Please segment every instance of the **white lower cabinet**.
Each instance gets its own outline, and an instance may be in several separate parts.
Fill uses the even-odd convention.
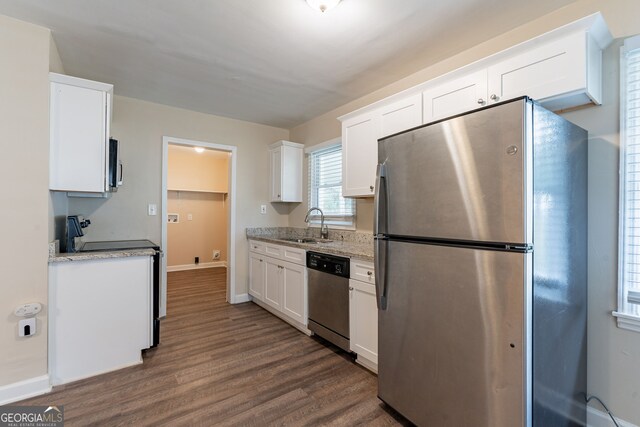
[[[298,265],[287,262],[283,262],[283,267],[281,270],[283,292],[282,305],[282,309],[286,315],[292,318],[298,322],[305,325],[307,324],[306,313],[306,267],[302,265]]]
[[[357,362],[370,369],[377,372],[378,357],[378,312],[377,308],[373,269],[373,265],[365,262],[351,260],[351,279],[349,280],[350,298],[349,308],[350,310],[350,350],[357,354]],[[361,270],[372,272],[363,279],[357,276]],[[353,278],[358,277],[358,280]]]
[[[140,256],[51,263],[49,268],[49,370],[53,386],[100,374],[142,362],[141,350],[151,346],[150,337],[152,310],[152,257]]]
[[[250,253],[249,260],[250,282],[249,293],[258,298],[262,298],[264,294],[266,277],[266,265],[264,262],[263,255],[254,253]]]
[[[261,245],[251,241],[249,254],[250,272],[249,294],[253,297],[253,301],[289,323],[307,333],[307,276],[305,262],[305,251],[301,249],[270,244]],[[268,247],[271,257],[260,252],[254,252],[264,246]],[[296,260],[296,262],[285,261],[283,258]]]

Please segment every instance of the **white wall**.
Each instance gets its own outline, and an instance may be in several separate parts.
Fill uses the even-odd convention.
[[[0,15],[0,139],[2,143],[2,155],[0,159],[0,197],[2,204],[0,211],[0,221],[3,225],[0,253],[0,386],[34,378],[47,373],[47,269],[48,247],[48,196],[49,86],[48,82],[50,37],[49,30]],[[39,331],[34,337],[19,338],[17,332],[18,318],[12,314],[15,307],[28,302],[42,302],[45,308],[37,317]]]
[[[236,288],[237,295],[247,293],[248,286],[247,245],[244,228],[258,226],[287,226],[289,207],[268,203],[268,181],[269,168],[267,146],[274,141],[288,138],[289,134],[287,130],[190,111],[119,96],[114,97],[112,135],[122,143],[122,157],[125,164],[125,184],[109,199],[87,199],[69,198],[69,213],[83,215],[91,219],[92,225],[85,230],[86,240],[149,239],[157,243],[161,241],[161,217],[147,215],[147,204],[156,203],[160,213],[161,193],[161,174],[162,136],[169,136],[234,146],[238,146],[237,157]],[[268,206],[267,215],[261,215],[258,210],[261,203]]]

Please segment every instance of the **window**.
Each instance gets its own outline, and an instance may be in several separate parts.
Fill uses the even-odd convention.
[[[355,200],[342,197],[342,143],[337,143],[314,150],[309,153],[309,208],[318,207],[323,211],[326,225],[340,228],[355,229]],[[320,225],[320,213],[314,210],[310,217],[310,224]]]
[[[621,50],[621,77],[620,84],[621,104],[620,113],[621,117],[620,140],[620,199],[619,267],[618,310],[614,314],[617,318],[619,327],[640,332],[640,35],[626,40]]]

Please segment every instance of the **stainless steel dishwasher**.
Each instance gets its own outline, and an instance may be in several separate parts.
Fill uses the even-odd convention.
[[[308,328],[316,334],[346,351],[350,351],[349,340],[349,270],[350,262],[348,258],[307,251],[308,282],[308,301],[309,315]]]

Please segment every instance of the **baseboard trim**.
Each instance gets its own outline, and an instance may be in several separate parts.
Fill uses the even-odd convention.
[[[244,293],[246,294],[235,295],[232,299],[231,304],[236,304],[250,302],[251,300],[251,298],[248,293]]]
[[[52,389],[48,375],[43,375],[41,376],[10,384],[0,387],[0,405],[4,405],[10,403],[19,401],[36,396],[48,393]]]
[[[195,264],[179,265],[171,266],[167,266],[167,272],[171,272],[191,270],[208,268],[219,267],[227,267],[227,261],[218,261],[212,262]]]
[[[587,427],[614,427],[614,424],[608,414],[605,412],[590,406],[587,409]],[[616,417],[616,421],[617,421],[620,427],[639,427],[634,424]]]

